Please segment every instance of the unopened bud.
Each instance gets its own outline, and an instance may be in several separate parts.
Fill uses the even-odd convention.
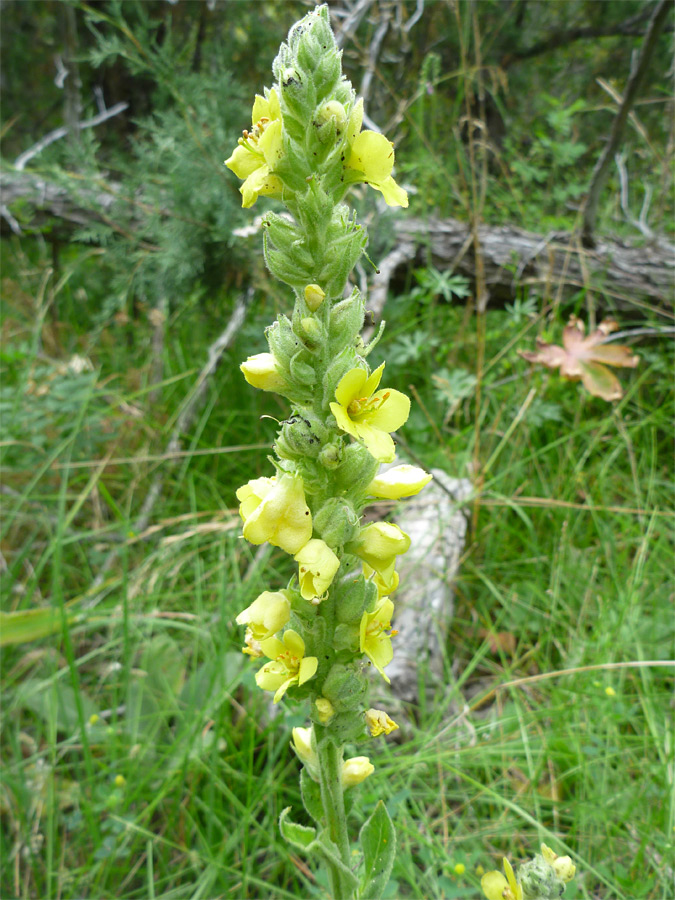
[[[314,313],[319,307],[325,298],[325,293],[318,284],[308,284],[304,290],[304,299],[309,309]]]
[[[252,386],[262,390],[281,392],[288,386],[272,353],[261,353],[250,357],[239,366],[247,382]]]
[[[327,699],[323,697],[319,697],[315,702],[319,719],[322,724],[327,724],[332,719],[335,714],[335,710],[331,702]]]
[[[317,114],[317,120],[319,124],[323,124],[334,118],[338,133],[343,129],[347,122],[347,115],[344,106],[336,100],[331,100],[322,105]]]
[[[349,759],[343,762],[342,771],[342,786],[345,790],[351,787],[358,785],[374,772],[374,767],[370,762],[368,757],[362,756]]]

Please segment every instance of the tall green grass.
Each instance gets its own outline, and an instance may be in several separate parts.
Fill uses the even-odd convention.
[[[195,304],[171,318],[166,329],[160,401],[150,402],[151,326],[141,317],[135,323],[96,322],[76,317],[77,278],[55,280],[44,257],[28,260],[9,246],[3,328],[3,611],[50,610],[40,637],[32,620],[24,623],[28,640],[4,647],[2,661],[2,897],[49,898],[326,897],[327,887],[278,838],[277,815],[289,804],[301,816],[297,761],[289,749],[290,728],[305,722],[302,708],[285,703],[276,719],[256,685],[233,617],[262,590],[290,576],[289,559],[277,551],[257,553],[240,540],[234,490],[253,473],[267,471],[264,449],[284,412],[274,399],[248,390],[236,367],[241,357],[262,348],[262,327],[275,313],[261,296],[216,378],[176,465],[160,459],[182,403],[193,386],[208,345],[225,323],[228,311]],[[656,339],[636,348],[644,357],[637,371],[622,375],[626,396],[614,409],[550,374],[533,373],[514,351],[530,344],[543,321],[532,307],[487,312],[483,339],[459,300],[428,287],[390,299],[389,330],[377,352],[388,361],[388,383],[419,394],[406,434],[411,453],[427,467],[440,466],[453,475],[482,474],[483,485],[466,508],[473,524],[456,585],[456,615],[446,640],[443,684],[423,684],[396,741],[379,741],[368,748],[377,772],[362,787],[353,828],[383,797],[398,827],[400,844],[388,897],[477,898],[480,871],[536,851],[540,840],[573,857],[579,873],[565,895],[573,900],[666,900],[673,895],[673,692],[672,543],[671,389],[667,348]],[[164,466],[168,475],[146,534],[133,529],[152,478]],[[94,372],[64,373],[62,365],[76,351],[92,357]],[[476,405],[475,360],[481,339],[486,361]],[[98,588],[94,580],[111,550],[116,559]],[[546,325],[555,333],[569,309]]]

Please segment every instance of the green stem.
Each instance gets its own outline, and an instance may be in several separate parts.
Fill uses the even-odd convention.
[[[321,797],[328,834],[331,840],[337,847],[341,860],[350,869],[351,861],[342,783],[342,748],[338,748],[327,736],[318,741],[318,754],[320,766],[320,781]],[[329,866],[332,900],[351,900],[354,896],[353,890],[346,883],[343,873],[335,866]],[[320,729],[316,725],[318,739]]]

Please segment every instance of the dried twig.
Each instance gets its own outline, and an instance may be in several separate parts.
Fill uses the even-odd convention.
[[[611,161],[618,150],[623,134],[628,116],[636,98],[657,41],[671,7],[669,0],[659,0],[654,6],[647,31],[636,62],[628,78],[622,104],[613,122],[609,138],[594,169],[584,210],[582,233],[582,239],[585,246],[590,247],[595,246],[594,235],[599,199],[607,177]]]
[[[14,168],[18,171],[22,171],[28,162],[40,153],[48,146],[72,132],[72,126],[62,126],[48,133],[39,141],[19,156],[14,163]],[[79,131],[95,126],[119,114],[128,108],[129,103],[121,102],[88,120],[75,123],[74,127]]]

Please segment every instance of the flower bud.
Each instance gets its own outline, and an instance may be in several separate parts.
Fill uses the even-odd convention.
[[[329,700],[324,697],[320,697],[316,699],[315,703],[319,720],[322,724],[326,724],[335,716],[335,709]]]
[[[319,762],[318,755],[314,746],[314,734],[312,728],[296,727],[292,729],[292,739],[291,746],[294,751],[306,769],[311,778],[315,781],[319,781],[320,775]]]
[[[338,622],[358,626],[365,611],[375,607],[378,597],[376,585],[368,581],[360,574],[353,572],[339,581],[333,588],[332,593],[335,599],[336,618]]]
[[[249,357],[239,366],[248,384],[260,390],[281,392],[288,386],[273,354],[264,352]]]
[[[299,476],[285,474],[278,480],[274,478],[260,478],[252,480],[237,490],[236,495],[240,503],[240,514],[244,522],[243,533],[245,538],[253,544],[261,544],[267,541],[291,554],[297,553],[311,538],[312,530],[312,522],[311,513],[305,501],[303,481]]]
[[[324,446],[319,454],[318,458],[323,467],[329,470],[332,470],[338,467],[342,458],[342,446],[338,443],[331,443]]]
[[[576,868],[569,856],[564,856],[562,857],[558,857],[553,864],[553,869],[558,878],[565,883],[567,883],[575,877],[576,872]]]
[[[321,508],[314,518],[314,529],[330,547],[337,548],[354,539],[358,532],[359,520],[351,503],[347,499],[333,497],[329,499]]]
[[[366,488],[366,492],[372,496],[385,499],[395,500],[416,495],[431,481],[433,476],[422,469],[411,465],[404,464],[389,469],[376,476]]]
[[[323,334],[323,330],[320,324],[315,318],[309,317],[305,317],[300,320],[300,332],[305,342],[310,349],[317,347],[321,341]]]
[[[320,453],[328,433],[320,419],[309,412],[304,415],[293,415],[287,420],[283,422],[275,444],[275,449],[278,455],[284,459],[294,460],[305,457],[316,458]]]
[[[301,350],[291,358],[289,366],[293,381],[303,386],[313,385],[316,380],[315,370],[306,360],[309,355],[306,350]]]
[[[331,668],[324,682],[322,689],[323,696],[329,699],[338,713],[357,709],[360,705],[364,696],[368,689],[367,679],[355,664],[336,663]]]
[[[335,100],[331,100],[322,105],[319,109],[316,119],[319,124],[323,124],[327,122],[332,118],[334,119],[338,133],[343,129],[347,122],[347,114],[343,105]]]
[[[363,756],[349,759],[343,762],[342,769],[342,786],[344,790],[359,784],[374,772],[374,767],[370,762],[369,758]]]
[[[237,623],[241,625],[248,625],[253,639],[258,642],[268,639],[281,630],[289,622],[291,606],[287,591],[272,592],[266,591],[259,595],[253,603],[239,614],[236,618]]]
[[[344,449],[340,469],[337,474],[338,488],[349,493],[353,496],[357,493],[363,493],[366,487],[372,480],[379,467],[378,463],[365,447],[358,443],[349,443]]]
[[[361,530],[359,537],[349,549],[363,560],[383,578],[386,579],[390,577],[394,569],[397,555],[404,553],[410,548],[410,537],[397,526],[386,522],[375,522]]]
[[[308,284],[304,289],[304,299],[309,309],[314,313],[319,307],[325,298],[325,293],[318,284]]]
[[[377,709],[371,708],[365,712],[366,721],[371,734],[374,738],[384,733],[387,735],[400,727],[388,716],[385,711]]]
[[[352,346],[360,333],[363,326],[364,314],[364,303],[362,295],[358,289],[354,288],[350,296],[333,306],[330,313],[329,328],[330,341],[336,346]]]
[[[299,564],[299,574],[300,590],[303,598],[310,601],[322,596],[330,585],[340,565],[340,560],[324,541],[319,539],[310,539],[296,554],[294,558]]]

